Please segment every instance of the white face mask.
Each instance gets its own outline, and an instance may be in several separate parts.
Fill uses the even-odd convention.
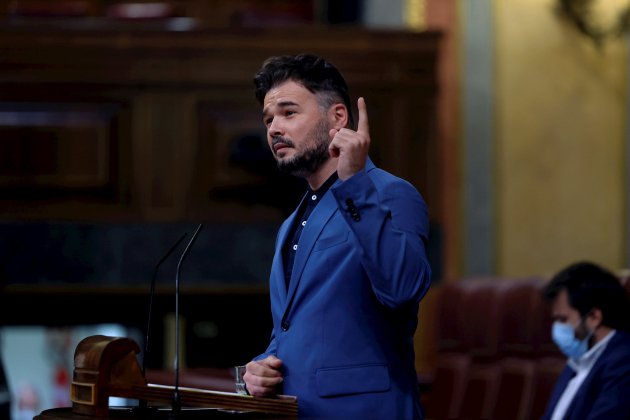
[[[588,349],[588,342],[595,331],[591,331],[583,340],[576,338],[575,333],[575,327],[567,323],[557,321],[552,324],[552,339],[561,351],[570,358],[577,359],[581,357]],[[583,322],[582,318],[579,323]]]

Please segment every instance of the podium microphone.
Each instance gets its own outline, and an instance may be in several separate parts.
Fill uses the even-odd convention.
[[[142,373],[145,379],[146,377],[146,367],[147,363],[150,338],[150,331],[152,320],[152,310],[155,292],[156,280],[158,271],[163,262],[168,258],[187,235],[185,231],[174,244],[170,248],[157,263],[154,268],[150,287],[146,334],[145,339],[144,353],[142,360]],[[140,400],[138,408],[140,415],[142,418],[146,417],[146,411],[148,408],[147,400]]]
[[[185,248],[178,262],[175,281],[175,383],[172,407],[173,415],[179,412],[181,408],[181,402],[179,394],[179,282],[179,278],[181,266],[184,259],[188,254],[191,247],[204,224],[199,224]]]
[[[147,323],[145,343],[142,372],[146,379],[146,367],[149,344],[150,332],[152,316],[152,309],[155,291],[157,273],[159,268],[162,264],[173,252],[182,241],[187,235],[187,232],[184,232],[180,237],[171,247],[158,262],[155,266],[154,269],[150,287],[150,291]]]

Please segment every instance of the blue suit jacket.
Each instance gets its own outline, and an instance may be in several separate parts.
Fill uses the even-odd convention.
[[[300,417],[321,418],[353,418],[412,419],[422,417],[414,361],[413,336],[417,325],[418,303],[430,286],[430,270],[425,251],[428,234],[428,218],[426,205],[418,192],[411,184],[375,167],[368,158],[366,169],[344,182],[338,180],[324,196],[311,214],[299,240],[289,290],[286,290],[281,249],[295,217],[295,212],[282,224],[278,234],[270,278],[270,291],[273,325],[271,341],[267,351],[255,359],[261,359],[273,354],[283,361],[283,381],[281,393],[298,396]]]
[[[579,420],[591,420],[595,419],[610,420],[630,420],[630,334],[622,331],[617,331],[598,359],[587,377],[580,387],[567,411],[564,419]],[[568,383],[574,375],[574,371],[567,365],[561,374],[557,382],[545,414],[541,419],[550,419],[557,403]]]

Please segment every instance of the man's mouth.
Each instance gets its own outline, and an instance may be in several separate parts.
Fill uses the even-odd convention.
[[[276,153],[282,149],[290,147],[287,144],[283,143],[277,143],[273,146],[275,151]]]
[[[285,148],[293,147],[292,146],[290,142],[283,139],[278,138],[274,138],[272,141],[272,146],[275,153],[276,153]]]

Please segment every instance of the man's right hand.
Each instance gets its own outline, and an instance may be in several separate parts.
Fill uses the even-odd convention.
[[[283,379],[280,369],[282,365],[282,361],[274,356],[269,356],[263,360],[251,361],[246,366],[246,372],[243,377],[249,394],[255,396],[263,397],[275,396],[277,393],[277,386],[282,383]]]

